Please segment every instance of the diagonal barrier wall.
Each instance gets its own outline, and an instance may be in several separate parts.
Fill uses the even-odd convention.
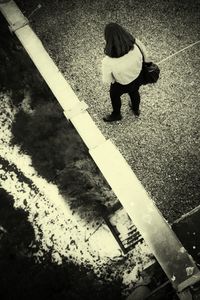
[[[183,290],[192,284],[200,280],[200,273],[192,258],[184,248],[153,202],[132,170],[116,147],[111,141],[106,139],[96,125],[87,111],[87,106],[84,102],[80,102],[76,95],[48,54],[37,36],[29,25],[28,21],[17,6],[14,1],[10,1],[0,0],[0,10],[10,25],[10,29],[15,33],[32,60],[48,85],[63,109],[66,117],[74,126],[89,150],[91,156],[130,217],[151,249],[154,255],[167,275],[173,286],[178,292]]]

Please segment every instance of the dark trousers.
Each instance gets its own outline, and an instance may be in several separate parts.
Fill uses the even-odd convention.
[[[126,85],[123,85],[117,82],[111,84],[110,89],[110,96],[113,110],[113,114],[119,114],[121,109],[121,98],[120,98],[123,94],[128,93],[130,97],[132,105],[132,109],[135,111],[137,111],[139,110],[140,100],[139,87],[141,86],[142,82],[142,73],[140,73],[140,74],[135,80],[130,83]]]

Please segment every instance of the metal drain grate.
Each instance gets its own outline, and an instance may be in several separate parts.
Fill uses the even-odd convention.
[[[135,247],[139,242],[143,240],[142,236],[141,235],[134,224],[132,222],[128,215],[122,207],[117,207],[116,205],[116,209],[112,210],[111,211],[108,215],[104,216],[104,219],[107,225],[112,233],[114,237],[124,254],[135,248]]]
[[[143,239],[139,232],[134,224],[131,226],[130,226],[128,231],[126,235],[124,235],[120,234],[119,237],[126,251],[127,252],[131,250]]]

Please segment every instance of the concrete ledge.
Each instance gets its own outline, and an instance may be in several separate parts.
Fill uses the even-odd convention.
[[[84,101],[80,101],[82,102],[78,103],[74,106],[70,108],[68,108],[68,110],[64,112],[64,113],[67,118],[67,119],[71,119],[81,113],[85,111],[88,107],[88,106]]]
[[[78,114],[72,118],[70,120],[83,140],[87,147],[92,150],[93,149],[106,142],[106,140],[105,138],[99,129],[96,125],[91,117],[87,111],[81,112],[83,113]]]

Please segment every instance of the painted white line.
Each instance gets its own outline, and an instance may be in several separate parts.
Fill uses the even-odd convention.
[[[173,57],[182,52],[190,48],[199,43],[200,43],[200,40],[197,41],[191,44],[186,47],[185,47],[182,49],[170,55],[164,59],[156,63],[158,65],[159,65]]]

